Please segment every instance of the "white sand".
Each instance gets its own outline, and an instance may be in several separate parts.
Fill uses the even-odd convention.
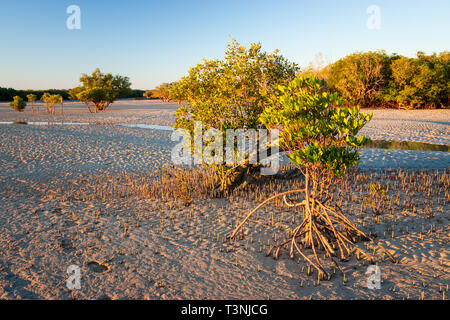
[[[0,125],[0,236],[0,299],[68,299],[72,298],[153,299],[308,299],[386,299],[419,298],[423,291],[426,299],[439,299],[443,296],[439,289],[449,284],[450,257],[448,247],[450,237],[448,200],[435,205],[435,215],[428,219],[423,205],[417,207],[419,211],[415,216],[397,211],[394,216],[386,215],[374,227],[382,243],[403,259],[401,265],[386,261],[380,262],[383,281],[381,290],[371,291],[365,285],[367,267],[354,259],[343,264],[348,280],[344,286],[340,274],[317,286],[313,285],[314,277],[308,277],[299,270],[306,264],[287,258],[285,253],[278,261],[266,256],[260,250],[259,240],[265,245],[276,228],[264,226],[264,220],[251,222],[248,231],[254,242],[242,242],[237,246],[221,240],[257,202],[234,200],[199,200],[186,209],[152,200],[118,199],[104,203],[100,201],[65,201],[50,191],[53,183],[81,183],[87,174],[113,173],[118,171],[139,172],[159,167],[170,160],[171,145],[168,132],[122,127],[118,123],[137,123],[172,125],[176,106],[159,102],[140,102],[120,101],[105,113],[91,114],[76,104],[65,107],[64,122],[90,122],[89,126],[60,126]],[[418,111],[376,110],[372,121],[363,132],[374,139],[417,141],[440,144],[450,144],[449,126],[450,110],[422,110]],[[375,149],[361,151],[361,168],[449,168],[450,160],[448,153]],[[29,110],[18,114],[0,103],[0,121],[62,121],[60,115],[32,114]],[[74,263],[81,267],[82,289],[73,293],[66,286],[66,267]],[[92,261],[100,261],[110,268],[98,274],[87,264]],[[426,232],[435,225],[438,230],[419,239],[423,227]],[[280,209],[272,208],[261,212],[263,218]],[[397,235],[392,239],[388,230],[392,224]],[[372,219],[370,214],[359,216],[355,213],[353,218]],[[428,202],[427,196],[416,194],[415,198]],[[410,232],[403,232],[407,226]]]
[[[170,161],[170,150],[176,144],[170,141],[170,133],[163,131],[121,127],[120,123],[135,124],[148,124],[169,126],[173,124],[177,105],[155,101],[118,101],[106,112],[90,114],[83,105],[74,103],[65,105],[65,115],[31,114],[30,109],[20,114],[8,108],[6,103],[0,104],[0,121],[51,122],[60,122],[91,123],[87,126],[33,125],[0,125],[0,135],[2,143],[0,147],[0,163],[3,169],[0,177],[8,177],[12,175],[70,174],[82,172],[92,172],[128,170],[137,171],[157,168]],[[366,110],[374,113],[374,118],[364,129],[362,133],[374,139],[401,141],[412,141],[450,145],[450,110],[418,110],[414,111],[396,110]],[[424,152],[420,151],[371,149],[360,151],[361,159],[360,168],[417,168],[422,169],[445,168],[450,167],[450,156],[448,152]]]
[[[447,145],[450,145],[450,110],[404,110],[388,109],[378,110],[364,109],[362,112],[367,113],[373,112],[374,115],[371,121],[361,130],[361,134],[366,135],[375,140],[408,141]]]

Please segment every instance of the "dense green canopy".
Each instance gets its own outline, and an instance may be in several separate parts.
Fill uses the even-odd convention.
[[[295,79],[286,85],[278,87],[279,93],[276,99],[270,107],[266,108],[261,117],[261,122],[269,129],[280,129],[279,148],[286,151],[289,157],[296,165],[308,168],[308,166],[319,167],[338,176],[342,176],[348,168],[357,165],[359,161],[359,156],[356,149],[370,141],[363,136],[356,137],[358,133],[366,123],[371,120],[372,115],[365,115],[356,107],[341,107],[344,101],[335,93],[330,93],[324,88],[325,82],[314,77],[309,78],[301,77]]]
[[[69,90],[70,97],[73,99],[77,99],[83,102],[87,105],[90,112],[92,112],[90,106],[93,105],[94,112],[106,110],[116,99],[124,98],[131,94],[132,90],[130,88],[131,84],[128,77],[124,77],[119,75],[105,74],[101,73],[100,69],[97,68],[91,75],[83,74],[80,78],[81,86]]]
[[[259,116],[269,100],[269,96],[279,84],[292,80],[299,69],[296,64],[290,62],[276,51],[272,53],[263,52],[259,43],[251,45],[248,49],[240,45],[233,39],[227,50],[224,60],[205,60],[189,70],[189,74],[173,85],[171,92],[172,97],[184,103],[178,110],[174,127],[187,129],[192,132],[194,121],[201,121],[208,128],[215,128],[221,130],[243,128],[256,128],[259,124]]]
[[[448,108],[450,91],[450,53],[446,51],[439,54],[426,55],[419,51],[416,58],[408,58],[394,54],[389,56],[383,51],[375,52],[358,52],[347,56],[324,68],[319,72],[326,81],[330,88],[340,93],[347,101],[348,105],[358,105],[364,107],[392,107],[412,109],[419,108]]]
[[[26,104],[22,98],[18,96],[15,96],[13,100],[10,104],[10,107],[15,110],[21,112],[26,106]]]

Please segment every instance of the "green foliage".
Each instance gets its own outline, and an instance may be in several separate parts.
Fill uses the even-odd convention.
[[[0,101],[13,101],[14,96],[21,96],[19,93],[19,91],[12,88],[6,88],[0,87]]]
[[[260,125],[259,117],[265,106],[278,85],[293,79],[298,68],[295,64],[291,63],[276,51],[272,53],[262,52],[260,44],[252,44],[248,49],[240,45],[233,39],[226,50],[224,60],[205,60],[189,70],[189,74],[174,84],[170,91],[172,96],[179,101],[183,101],[183,105],[176,112],[175,128],[183,128],[193,132],[194,121],[201,121],[206,128],[215,128],[223,132],[227,129],[250,128],[256,128]]]
[[[299,166],[319,167],[338,176],[344,175],[347,169],[359,163],[359,156],[356,149],[370,142],[368,138],[361,136],[357,137],[358,133],[372,116],[361,113],[358,107],[341,107],[344,101],[335,93],[330,93],[324,90],[325,82],[316,78],[299,77],[285,85],[278,86],[279,93],[276,100],[261,114],[260,121],[269,129],[280,129],[279,147],[286,152],[290,160]]]
[[[40,101],[41,100],[45,102],[47,102],[49,98],[51,95],[47,92],[45,92],[41,97]]]
[[[31,104],[32,112],[33,114],[35,110],[34,109],[34,104],[37,99],[37,95],[30,93],[31,94],[27,94],[26,98],[27,96],[28,102],[32,103]]]
[[[50,94],[47,92],[46,92],[42,95],[41,100],[45,102],[45,106],[47,113],[49,113],[53,114],[55,111],[55,105],[59,103],[63,104],[63,98],[61,95],[57,94]]]
[[[83,74],[80,78],[81,86],[69,90],[69,93],[72,99],[78,99],[87,105],[90,112],[91,112],[90,105],[92,104],[95,112],[105,110],[117,99],[129,96],[133,92],[130,88],[131,84],[128,77],[124,77],[119,75],[104,74],[97,68],[91,75]]]
[[[37,99],[37,96],[35,94],[32,93],[28,94],[27,95],[28,102],[32,103],[31,104],[31,112],[35,113],[34,112],[34,103]]]
[[[185,129],[192,135],[194,134],[194,124],[198,121],[202,123],[204,131],[213,128],[218,130],[225,139],[227,129],[255,129],[262,126],[259,120],[260,115],[275,93],[277,85],[285,83],[294,78],[298,68],[295,64],[291,63],[276,51],[272,53],[263,52],[259,43],[253,44],[248,48],[240,45],[233,39],[226,49],[224,60],[205,60],[189,70],[188,75],[172,85],[170,89],[170,97],[182,103],[181,107],[176,111],[176,117],[174,127]],[[220,192],[236,187],[248,176],[253,165],[244,164],[240,166],[234,166],[222,164],[212,164],[220,182],[216,187]],[[191,152],[197,152],[192,145]],[[212,142],[202,141],[204,145]],[[269,146],[259,146],[264,149]]]
[[[145,99],[150,99],[152,97],[153,93],[153,92],[152,90],[148,90],[143,93],[143,97],[147,98]]]
[[[71,100],[78,100],[78,94],[82,92],[84,90],[83,87],[79,86],[68,90],[69,98]]]
[[[407,108],[409,109],[421,107],[448,107],[448,103],[450,90],[450,52],[444,52],[438,55],[435,54],[427,56],[419,52],[416,58],[413,59],[402,57],[392,62],[391,68],[392,70],[392,80],[385,96],[386,101],[392,102],[397,104],[402,108]]]
[[[138,98],[142,98],[144,93],[146,92],[144,90],[136,89],[132,89],[131,92],[132,93],[128,95],[124,98],[132,98],[130,99]]]
[[[152,91],[153,94],[155,98],[158,98],[166,102],[170,101],[171,99],[171,90],[173,86],[174,83],[162,83]]]
[[[52,110],[50,106],[50,97],[51,95],[47,92],[46,92],[41,96],[40,100],[44,102],[45,104],[45,106],[47,113],[52,113]]]
[[[37,100],[37,96],[34,94],[28,94],[27,97],[28,101],[32,103]]]
[[[26,104],[22,98],[18,96],[15,96],[10,104],[11,108],[15,110],[21,112],[24,108],[25,110]]]
[[[432,108],[449,108],[450,68],[450,53],[446,51],[439,54],[426,55],[419,51],[416,58],[408,58],[394,54],[389,56],[383,51],[362,53],[358,52],[345,57],[320,70],[331,89],[335,90],[341,94],[350,104],[368,107],[389,106],[410,109],[427,107]]]
[[[68,99],[69,95],[68,90],[60,89],[37,90],[18,90],[11,88],[4,88],[0,87],[0,101],[12,101],[14,96],[19,96],[23,99],[29,99],[26,97],[30,94],[33,94],[37,96],[37,97],[41,97],[45,92],[47,92],[51,94],[57,94],[61,95],[64,99]]]
[[[0,101],[12,101],[14,96],[21,96],[24,100],[27,99],[27,95],[32,94],[36,95],[37,97],[41,97],[46,91],[50,94],[57,94],[63,97],[64,100],[79,100],[74,94],[69,94],[79,89],[77,88],[71,89],[58,89],[36,90],[18,90],[11,88],[4,88],[0,87]],[[132,89],[129,94],[120,98],[139,98],[143,97],[144,90]]]
[[[50,98],[50,102],[55,104],[58,103],[62,103],[63,101],[63,100],[62,96],[61,96],[57,94],[55,95],[51,95]]]
[[[337,91],[350,103],[355,105],[366,106],[380,101],[381,97],[379,93],[381,88],[386,84],[389,76],[389,63],[390,59],[383,50],[378,52],[354,53],[339,60],[330,66],[328,77],[328,85],[333,89]]]
[[[103,88],[98,87],[94,87],[89,89],[83,90],[77,94],[78,99],[83,102],[87,105],[90,111],[89,103],[93,104],[95,112],[105,110],[113,101],[110,96],[108,90]]]
[[[356,135],[373,116],[361,113],[358,107],[342,107],[344,102],[337,93],[331,93],[326,90],[324,79],[319,80],[315,77],[304,77],[300,76],[285,85],[279,85],[276,97],[261,115],[260,120],[269,129],[280,131],[279,142],[280,149],[284,150],[290,159],[304,175],[304,189],[295,189],[279,193],[266,199],[247,215],[243,221],[236,227],[231,235],[232,239],[242,227],[257,210],[270,201],[281,197],[289,207],[301,207],[302,223],[296,227],[287,240],[269,249],[268,255],[273,252],[275,259],[288,242],[290,245],[290,257],[294,258],[294,252],[298,253],[308,262],[322,274],[328,279],[330,275],[325,269],[317,253],[318,248],[325,250],[325,255],[338,265],[334,258],[339,256],[344,261],[355,251],[364,255],[369,260],[374,261],[372,257],[353,244],[360,238],[370,241],[387,254],[394,263],[395,259],[390,253],[361,231],[345,216],[334,197],[343,195],[336,187],[347,169],[358,164],[359,156],[356,149],[367,143],[370,139]],[[288,201],[286,195],[304,194],[304,201]],[[309,259],[302,249],[309,249],[313,251],[315,260]]]

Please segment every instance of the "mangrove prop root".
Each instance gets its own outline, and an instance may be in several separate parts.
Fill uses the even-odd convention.
[[[232,236],[229,237],[234,238],[236,234],[239,230],[243,228],[243,226],[248,220],[256,211],[267,203],[276,198],[281,197],[285,195],[296,193],[304,192],[304,189],[300,189],[302,190],[293,190],[281,193],[271,197],[265,200],[260,204],[246,216],[246,218],[239,224],[231,235]]]
[[[305,200],[298,202],[288,201],[287,196],[291,194],[300,193],[309,193],[304,189],[298,189],[277,194],[265,200],[249,213],[242,222],[238,225],[230,236],[230,238],[234,238],[240,229],[243,235],[243,226],[257,210],[269,202],[282,196],[285,203],[288,207],[304,206],[303,222],[293,230],[292,236],[289,239],[278,245],[272,246],[267,253],[269,255],[273,252],[276,259],[281,249],[290,243],[290,256],[293,257],[295,251],[301,256],[320,273],[323,273],[328,279],[330,275],[325,269],[316,251],[321,248],[325,251],[325,255],[336,265],[341,272],[344,272],[333,257],[339,256],[341,260],[347,260],[350,255],[355,251],[361,253],[366,260],[373,261],[377,259],[355,245],[358,237],[369,241],[386,253],[393,262],[397,260],[385,249],[371,238],[358,229],[342,212],[340,208],[336,209],[321,202],[307,194]],[[314,258],[310,260],[300,247],[300,243],[305,248],[311,248],[313,253]]]

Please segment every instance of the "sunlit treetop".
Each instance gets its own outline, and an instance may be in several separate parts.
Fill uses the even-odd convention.
[[[131,84],[128,77],[117,75],[113,75],[110,73],[104,74],[97,68],[91,75],[83,74],[80,78],[81,86],[69,90],[70,99],[78,99],[86,104],[91,112],[90,104],[92,104],[95,112],[104,110],[117,99],[126,97],[131,94]]]
[[[369,142],[368,138],[361,136],[357,137],[358,133],[373,115],[365,115],[356,107],[342,107],[344,101],[335,93],[331,93],[326,90],[324,81],[316,78],[299,77],[285,85],[278,86],[279,93],[277,97],[261,115],[260,120],[269,129],[280,129],[279,145],[282,150],[286,151],[290,159],[299,166],[319,166],[338,176],[345,174],[347,168],[357,165],[359,161],[359,156],[356,149]]]
[[[175,127],[192,130],[194,121],[201,121],[205,126],[221,130],[243,128],[255,128],[260,125],[259,117],[268,101],[268,93],[274,92],[277,86],[293,79],[298,69],[296,64],[290,62],[276,51],[272,53],[263,52],[260,43],[252,44],[248,49],[240,45],[233,39],[228,46],[223,60],[205,60],[189,70],[188,74],[172,86],[171,96],[180,101],[184,101],[183,105],[177,112]]]

